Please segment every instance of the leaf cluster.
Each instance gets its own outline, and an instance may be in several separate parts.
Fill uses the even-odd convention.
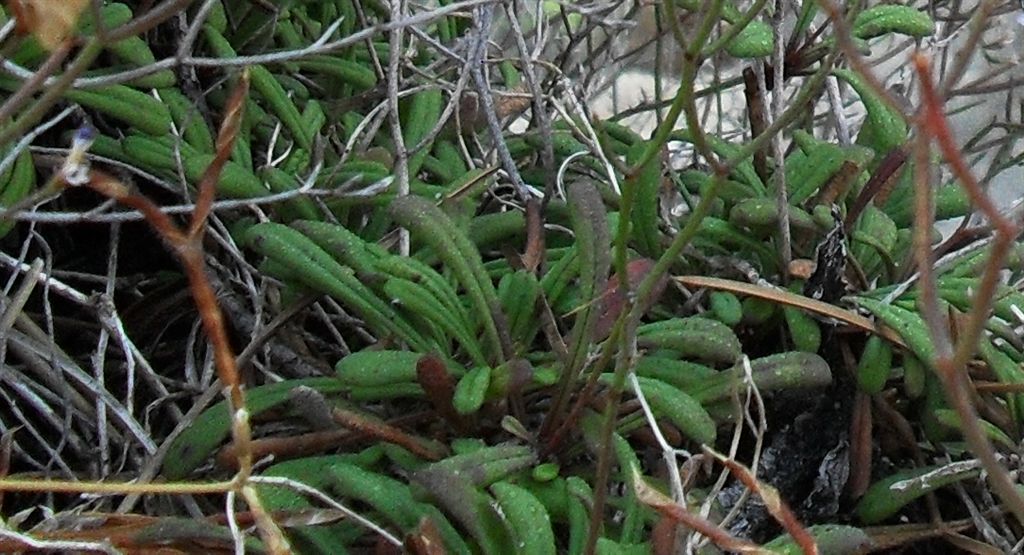
[[[257,436],[250,446],[231,442],[238,420],[227,399],[195,413],[181,432],[162,441],[161,479],[203,481],[235,472],[245,452],[261,461],[255,493],[299,553],[340,553],[400,540],[417,553],[668,553],[694,529],[724,548],[795,554],[816,541],[822,553],[851,553],[922,538],[909,529],[884,532],[868,528],[900,514],[920,515],[916,500],[955,483],[974,485],[979,466],[925,464],[928,459],[962,454],[962,416],[936,366],[945,354],[917,283],[923,261],[934,261],[935,294],[950,335],[979,305],[993,307],[969,368],[983,431],[1000,452],[1013,452],[1021,438],[1024,347],[1018,328],[1024,304],[1019,251],[995,261],[991,227],[971,218],[977,199],[957,180],[914,192],[932,158],[911,155],[914,124],[862,71],[840,68],[839,50],[901,35],[920,38],[934,31],[930,17],[909,6],[879,5],[849,15],[850,45],[827,33],[816,3],[806,2],[785,53],[785,77],[800,88],[795,106],[764,120],[764,82],[781,37],[756,2],[745,11],[719,0],[704,7],[678,1],[658,12],[674,21],[676,8],[701,17],[700,43],[686,44],[685,79],[713,56],[728,56],[761,71],[761,89],[747,80],[746,133],[730,137],[699,125],[693,82],[681,86],[658,130],[647,139],[622,124],[569,112],[553,91],[567,92],[565,72],[514,58],[491,61],[484,53],[495,5],[455,8],[447,1],[415,22],[385,2],[342,0],[327,2],[211,2],[179,10],[191,33],[178,37],[169,22],[115,41],[104,38],[141,15],[115,1],[84,12],[74,35],[100,63],[53,87],[94,126],[93,163],[126,166],[142,187],[162,183],[186,204],[219,155],[216,122],[244,65],[251,84],[237,132],[216,183],[221,240],[245,252],[239,257],[208,240],[209,255],[246,270],[270,309],[311,358],[333,356],[324,375],[299,377],[274,367],[247,383],[245,406]],[[777,407],[811,396],[834,400],[851,431],[843,471],[851,478],[831,487],[837,509],[820,513],[793,490],[773,489],[770,467],[747,469],[735,461],[757,459],[766,431],[752,420],[786,414]],[[762,498],[778,524],[755,546],[720,518],[725,497],[706,471],[680,472],[679,459],[718,461]],[[37,153],[9,143],[0,181],[0,205],[18,207],[41,199]],[[814,115],[827,77],[845,84],[865,116],[853,138],[832,134]],[[564,6],[508,24],[520,39],[559,21],[572,42],[599,29],[599,22]],[[3,51],[13,64],[40,72],[67,38],[20,37]],[[346,318],[332,336],[311,316],[329,302]],[[976,298],[993,263],[1006,275],[989,299]],[[42,96],[12,120],[26,121],[49,110]],[[17,95],[27,82],[0,75],[0,88]],[[912,435],[872,433],[872,417]],[[957,231],[943,236],[932,223],[962,217]],[[226,536],[206,530],[210,543],[224,548]],[[117,537],[148,545],[140,530]],[[809,467],[812,478],[828,463],[820,456]],[[747,433],[758,448],[730,440]],[[670,154],[683,151],[691,160],[679,165]],[[1,232],[19,232],[10,216]],[[323,343],[344,340],[344,353]],[[700,503],[714,516],[696,517]]]

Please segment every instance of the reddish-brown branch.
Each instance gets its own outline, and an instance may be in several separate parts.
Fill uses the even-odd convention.
[[[759,481],[747,467],[705,446],[704,451],[712,456],[725,466],[732,474],[750,490],[760,496],[770,514],[783,526],[803,552],[808,555],[817,555],[819,551],[815,540],[780,496],[775,488]]]
[[[335,407],[332,411],[332,416],[335,422],[355,432],[359,432],[376,438],[383,442],[395,444],[426,460],[435,461],[442,459],[446,454],[440,445],[434,445],[421,438],[413,436],[392,425],[372,419],[355,411]]]
[[[639,501],[653,508],[665,517],[694,530],[725,550],[742,553],[764,553],[763,549],[756,544],[732,536],[712,522],[697,515],[691,514],[682,506],[647,484],[637,472],[634,476],[634,488]]]
[[[158,206],[144,196],[133,194],[125,185],[115,178],[101,171],[94,169],[90,171],[87,186],[97,192],[122,204],[135,209],[142,213],[150,225],[157,233],[170,247],[174,248],[185,241],[185,237],[168,215],[161,211]]]
[[[204,329],[214,350],[214,358],[218,376],[225,388],[234,413],[244,408],[245,404],[239,381],[235,356],[230,344],[223,318],[215,293],[205,272],[205,264],[201,248],[201,238],[197,236],[186,236],[160,208],[146,197],[132,193],[121,183],[105,173],[94,170],[90,174],[89,188],[143,213],[150,224],[178,256],[190,283],[192,294],[198,309]],[[251,457],[243,461],[246,449],[239,449],[239,466],[245,474],[251,469]],[[248,445],[248,439],[236,438],[240,445]]]
[[[239,81],[233,90],[226,104],[224,118],[216,140],[216,155],[204,172],[198,186],[198,195],[189,228],[188,235],[197,241],[201,239],[215,197],[217,181],[224,166],[230,157],[235,140],[241,127],[244,103],[249,87],[249,73],[247,69],[241,73]]]
[[[851,419],[850,462],[851,474],[846,486],[847,493],[853,499],[859,499],[870,486],[872,462],[872,448],[873,416],[871,410],[871,396],[859,390],[855,396],[853,414]]]
[[[934,223],[934,207],[932,189],[930,181],[929,147],[930,143],[928,135],[922,132],[918,134],[914,143],[914,203],[913,254],[921,291],[921,307],[922,315],[929,328],[938,357],[948,357],[952,352],[948,327],[940,311],[937,300],[937,287],[933,267],[933,253],[931,249],[931,234]]]
[[[982,463],[987,473],[990,484],[1019,522],[1024,523],[1024,500],[1008,473],[999,462],[990,441],[982,428],[970,394],[966,373],[966,363],[974,356],[990,311],[999,277],[1010,249],[1021,229],[1015,222],[1003,216],[975,179],[954,140],[945,117],[943,104],[931,81],[930,63],[922,54],[915,54],[914,64],[919,77],[923,105],[918,119],[919,133],[935,138],[945,159],[973,202],[987,218],[995,231],[989,257],[980,283],[973,297],[973,306],[966,325],[958,328],[958,337],[952,356],[937,356],[933,364],[941,380],[950,404],[959,415],[963,434],[972,452]],[[921,281],[925,305],[924,314],[933,333],[943,325],[935,297],[934,281]]]
[[[844,225],[847,230],[851,230],[854,223],[869,203],[874,199],[877,205],[884,203],[895,184],[899,175],[899,171],[903,166],[907,157],[907,151],[903,146],[892,151],[884,157],[858,195],[854,202],[848,210]]]
[[[1015,236],[1020,232],[1015,224],[1003,217],[998,208],[983,190],[960,153],[960,149],[955,142],[944,113],[944,106],[931,81],[931,73],[929,61],[926,57],[919,53],[913,57],[916,71],[919,73],[922,98],[922,112],[919,120],[922,130],[935,138],[945,159],[970,196],[972,203],[980,209],[990,221],[998,233]]]
[[[117,180],[99,171],[91,171],[87,185],[98,192],[142,212],[150,224],[177,255],[190,283],[190,289],[198,310],[204,331],[214,352],[215,366],[231,408],[232,434],[236,451],[238,472],[233,482],[235,491],[245,498],[257,521],[259,533],[272,553],[290,553],[287,541],[273,520],[266,514],[254,489],[248,483],[253,464],[251,431],[235,355],[230,343],[222,312],[215,292],[207,275],[203,253],[203,233],[213,201],[219,176],[229,156],[239,129],[249,81],[247,72],[243,72],[225,107],[225,116],[218,134],[215,157],[201,178],[196,207],[187,231],[180,228],[149,199],[133,192]]]

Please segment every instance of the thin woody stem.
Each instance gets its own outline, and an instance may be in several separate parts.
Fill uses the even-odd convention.
[[[255,515],[261,537],[273,553],[289,553],[288,542],[272,519],[265,512],[255,490],[248,484],[253,465],[251,428],[235,354],[232,348],[216,293],[207,274],[202,245],[203,232],[215,196],[216,184],[229,156],[240,127],[243,106],[248,90],[248,72],[243,72],[242,77],[230,96],[223,122],[218,134],[216,155],[202,176],[196,206],[187,232],[177,227],[168,215],[161,211],[158,206],[146,197],[134,193],[117,180],[99,171],[92,171],[87,185],[98,192],[140,211],[178,257],[189,281],[191,292],[199,313],[203,328],[213,350],[216,370],[231,408],[231,429],[236,451],[238,471],[230,489],[241,495]]]
[[[247,68],[242,73],[227,102],[224,120],[218,134],[214,158],[203,173],[198,186],[199,191],[188,232],[189,236],[200,240],[216,195],[216,185],[218,178],[229,158],[242,122],[242,115],[249,88],[249,72]]]
[[[975,353],[990,311],[999,277],[1009,251],[1020,232],[1020,226],[1002,215],[975,179],[954,140],[947,122],[940,97],[932,84],[930,63],[922,54],[916,54],[913,61],[919,77],[923,104],[918,122],[921,133],[935,138],[945,159],[973,202],[989,220],[994,230],[994,239],[981,282],[975,293],[967,325],[961,328],[952,356],[939,354],[934,361],[935,368],[942,381],[948,400],[957,413],[962,426],[962,432],[972,452],[982,463],[987,473],[990,484],[1019,522],[1024,523],[1024,500],[1006,469],[1002,466],[988,437],[982,427],[969,390],[966,364]],[[926,305],[924,313],[931,331],[948,324],[935,320],[940,311],[937,305],[934,280],[925,280],[920,283],[923,290],[922,300]],[[933,342],[941,339],[933,334]]]

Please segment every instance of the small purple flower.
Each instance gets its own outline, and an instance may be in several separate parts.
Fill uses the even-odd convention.
[[[95,129],[88,125],[77,128],[73,138],[71,149],[65,162],[62,171],[65,180],[69,185],[78,186],[87,183],[89,178],[89,162],[85,155],[95,139],[96,134]]]
[[[74,144],[83,143],[91,143],[95,139],[96,133],[95,129],[89,125],[84,125],[76,130],[73,140]]]

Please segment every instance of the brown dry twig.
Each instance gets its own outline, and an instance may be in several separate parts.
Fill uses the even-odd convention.
[[[778,491],[770,485],[759,480],[750,469],[732,459],[721,454],[708,446],[704,446],[704,451],[724,465],[742,483],[761,498],[770,515],[779,522],[791,536],[803,552],[808,555],[816,555],[820,552],[814,539],[780,496]]]
[[[797,308],[840,321],[870,333],[876,334],[898,346],[905,347],[905,343],[899,335],[889,328],[881,326],[858,314],[821,301],[780,289],[756,285],[732,280],[702,276],[676,276],[672,278],[679,283],[691,287],[700,287],[731,292],[764,299],[780,304]]]
[[[720,547],[729,551],[742,553],[767,554],[772,552],[751,542],[732,536],[710,521],[701,517],[690,513],[674,501],[646,483],[638,471],[634,470],[633,482],[637,497],[639,501],[653,508],[667,518],[692,529],[698,532]]]
[[[974,355],[990,312],[1000,275],[1010,249],[1021,230],[1018,224],[1002,215],[974,177],[954,140],[945,115],[943,101],[933,85],[930,61],[918,52],[913,60],[919,79],[923,104],[917,122],[919,132],[929,139],[934,138],[957,179],[967,192],[972,202],[989,220],[995,232],[990,255],[974,297],[973,310],[969,313],[966,326],[959,326],[955,346],[951,354],[935,356],[934,365],[943,385],[950,403],[959,416],[964,436],[973,453],[983,464],[993,489],[1019,521],[1024,524],[1024,500],[1006,469],[1000,464],[990,441],[982,428],[972,400],[965,365]],[[922,298],[925,304],[923,312],[935,342],[940,340],[933,331],[950,329],[938,306],[934,280],[921,280]],[[922,223],[930,228],[933,222],[930,214],[918,214],[928,220]],[[917,195],[933,195],[933,191],[918,187]],[[927,266],[932,254],[928,253],[922,266]]]
[[[220,173],[230,154],[241,123],[243,107],[248,93],[249,79],[247,71],[243,71],[227,102],[223,121],[217,137],[215,157],[204,172],[198,186],[198,197],[189,225],[183,230],[154,203],[145,196],[135,193],[117,179],[99,170],[90,170],[84,162],[82,145],[69,159],[57,177],[59,187],[82,185],[144,214],[147,221],[179,259],[190,283],[190,289],[198,309],[204,330],[213,349],[216,369],[232,412],[232,433],[236,447],[238,472],[227,490],[243,497],[252,510],[259,532],[271,553],[289,553],[290,547],[277,525],[262,509],[259,499],[249,481],[252,471],[251,429],[235,355],[231,347],[222,312],[217,301],[217,296],[206,273],[203,244],[206,223],[213,202]],[[107,492],[125,491],[118,484],[92,484],[103,486]],[[13,489],[11,481],[1,481],[0,489]]]
[[[252,469],[251,429],[235,355],[231,347],[222,312],[218,303],[216,294],[206,274],[203,246],[205,227],[216,192],[216,184],[223,168],[229,157],[241,124],[243,109],[249,86],[248,71],[243,71],[227,102],[223,121],[217,137],[215,157],[204,172],[198,186],[198,196],[191,220],[186,230],[182,230],[147,197],[133,193],[119,181],[99,171],[92,171],[87,185],[94,190],[121,203],[140,211],[178,257],[187,275],[193,297],[199,311],[204,330],[214,351],[215,367],[232,411],[232,436],[237,447],[238,471],[235,478],[233,491],[245,498],[253,512],[261,535],[269,550],[274,553],[286,553],[290,551],[288,542],[272,519],[262,511],[258,496],[248,482]]]

